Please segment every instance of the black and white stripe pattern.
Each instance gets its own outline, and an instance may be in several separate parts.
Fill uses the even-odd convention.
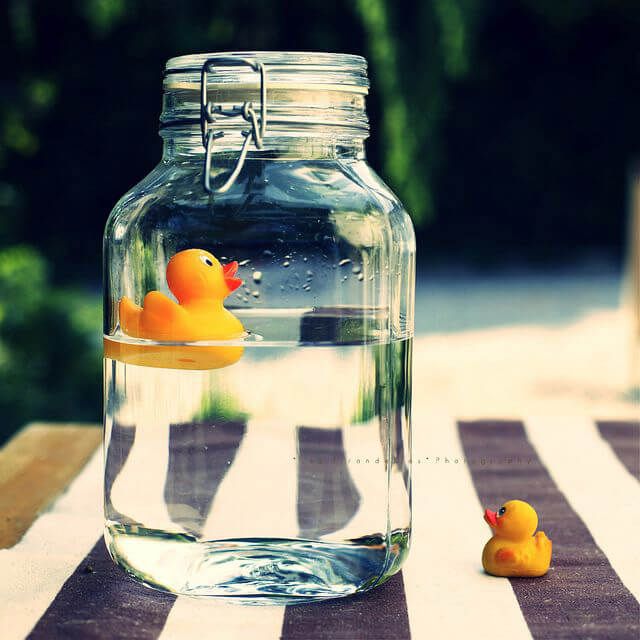
[[[518,422],[461,422],[459,428],[465,454],[479,498],[483,504],[498,506],[512,497],[517,496],[535,505],[541,515],[539,527],[547,533],[554,543],[554,565],[545,577],[534,579],[514,578],[509,580],[534,638],[610,638],[625,637],[638,622],[638,603],[616,573],[584,522],[558,487],[529,441],[523,424]],[[579,451],[564,450],[566,456],[579,455]],[[556,437],[556,430],[551,430],[545,437]],[[601,517],[607,517],[605,505]]]
[[[368,594],[311,605],[250,607],[171,596],[147,589],[130,580],[109,560],[101,537],[101,456],[98,452],[49,512],[40,517],[17,546],[0,552],[2,640],[25,638],[116,638],[165,639],[199,637],[234,638],[414,638],[471,636],[475,638],[638,638],[639,631],[637,538],[640,534],[640,485],[637,474],[638,423],[539,418],[516,421],[461,421],[436,416],[414,421],[414,535],[410,557],[402,572]],[[532,501],[541,516],[541,525],[555,544],[552,569],[543,579],[507,579],[488,577],[481,572],[480,553],[490,534],[481,517],[483,506],[495,508],[504,500],[516,497]],[[188,527],[214,531],[214,517],[235,513],[224,498],[235,468],[255,464],[260,450],[260,433],[249,425],[238,424],[222,435],[225,459],[236,456],[227,474],[213,474],[204,460],[210,491],[190,505]],[[311,472],[304,445],[311,437],[317,454],[318,436],[330,460],[340,460],[345,447],[339,433],[302,426],[283,449],[292,452],[292,468],[280,471],[299,480],[285,491],[306,491],[305,473]],[[359,491],[347,474],[327,475],[319,499],[334,511],[332,527],[340,529],[359,507]],[[182,467],[179,459],[169,461],[169,481],[165,489],[174,504],[188,502],[189,488],[170,483],[171,471]],[[299,528],[312,531],[318,514],[299,513]],[[247,487],[247,507],[261,499]],[[172,437],[179,438],[180,427],[173,427]],[[168,512],[179,519],[186,514]]]

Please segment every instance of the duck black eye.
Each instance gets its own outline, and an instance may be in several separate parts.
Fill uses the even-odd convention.
[[[205,256],[201,256],[201,261],[208,266],[213,266],[213,262],[207,257]]]
[[[506,508],[504,506],[500,508],[498,512],[498,516],[502,516],[506,512]]]

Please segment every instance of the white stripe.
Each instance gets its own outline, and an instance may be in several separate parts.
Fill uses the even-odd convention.
[[[419,639],[447,637],[455,638],[496,639],[496,632],[502,638],[518,639],[532,637],[508,579],[487,576],[482,570],[481,556],[484,545],[490,537],[490,532],[482,517],[483,508],[478,499],[469,470],[465,463],[455,421],[449,418],[423,416],[413,422],[413,460],[414,484],[412,548],[403,569],[403,573],[412,637]]]
[[[135,517],[137,521],[145,523],[153,528],[176,532],[184,532],[184,528],[172,521],[167,508],[164,495],[169,459],[169,444],[170,424],[162,415],[142,415],[135,428],[135,437],[129,454],[113,483],[110,496],[113,508],[123,514],[129,514]]]
[[[603,552],[622,581],[636,598],[640,600],[640,549],[637,544],[640,539],[640,486],[618,459],[607,442],[602,439],[593,421],[587,418],[567,418],[531,417],[524,422],[528,437],[559,489],[587,526],[595,541]]]
[[[249,422],[236,455],[215,496],[202,535],[205,540],[239,537],[296,537],[298,530],[295,498],[296,494],[296,435],[294,429],[284,427],[282,421],[275,424],[254,420]],[[179,638],[209,636],[222,639],[246,638],[252,629],[259,632],[259,638],[280,638],[285,606],[243,606],[218,599],[199,599],[179,596],[171,611],[160,636],[160,640],[171,640]]]
[[[135,436],[131,450],[112,486],[110,498],[114,508],[121,513],[133,515],[136,520],[154,528],[183,533],[184,529],[172,520],[166,505],[164,494],[169,462],[169,449],[171,424],[188,423],[202,397],[202,382],[198,372],[183,372],[188,375],[175,376],[174,370],[145,367],[130,367],[131,375],[124,374],[124,364],[117,362],[118,376],[124,383],[128,401],[118,411],[116,418],[122,429],[132,428],[125,425],[135,425]],[[154,389],[172,389],[174,393],[154,396],[152,403],[148,396]],[[112,421],[107,419],[107,428],[111,428]]]
[[[296,499],[297,492],[296,431],[284,421],[273,423],[261,420],[250,420],[247,424],[245,433],[235,457],[216,494],[201,536],[209,540],[229,538],[266,537],[296,538],[298,534]]]
[[[52,508],[34,523],[19,543],[10,549],[0,550],[0,616],[3,640],[11,640],[24,638],[46,610],[67,579],[91,549],[101,535],[103,526],[101,473],[102,469],[102,454],[98,451]]]
[[[159,640],[182,640],[186,638],[215,638],[215,640],[232,640],[250,638],[258,638],[262,640],[277,639],[281,637],[285,606],[245,606],[219,600],[178,597],[167,619]]]
[[[359,504],[356,512],[341,530],[331,532],[330,537],[335,540],[357,538],[368,532],[385,531],[387,520],[385,497],[387,490],[387,473],[385,469],[385,455],[379,435],[379,420],[373,419],[365,424],[354,425],[343,430],[343,444],[348,472],[359,496]]]

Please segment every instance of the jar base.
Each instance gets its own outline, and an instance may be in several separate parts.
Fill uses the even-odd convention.
[[[243,604],[285,605],[347,596],[373,588],[398,571],[406,548],[398,556],[398,543],[393,544],[390,559],[383,537],[374,536],[347,543],[325,542],[315,540],[259,538],[198,541],[190,536],[163,531],[146,529],[135,525],[108,524],[105,529],[105,540],[111,556],[129,575],[147,586],[176,594],[203,597],[216,597]],[[394,535],[394,539],[408,540],[408,536]]]

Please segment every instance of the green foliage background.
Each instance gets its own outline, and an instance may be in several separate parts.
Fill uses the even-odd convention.
[[[421,257],[486,264],[516,258],[553,260],[595,249],[619,256],[623,241],[626,172],[638,150],[640,93],[638,43],[640,4],[632,0],[340,0],[256,1],[80,0],[57,3],[41,0],[8,0],[0,11],[0,51],[3,61],[3,80],[0,84],[0,425],[0,440],[30,419],[98,419],[100,400],[99,280],[102,226],[114,201],[158,161],[160,149],[156,120],[160,107],[161,73],[167,57],[192,52],[230,50],[317,50],[359,53],[369,58],[372,89],[369,105],[373,135],[368,148],[370,161],[402,198],[417,223]]]

